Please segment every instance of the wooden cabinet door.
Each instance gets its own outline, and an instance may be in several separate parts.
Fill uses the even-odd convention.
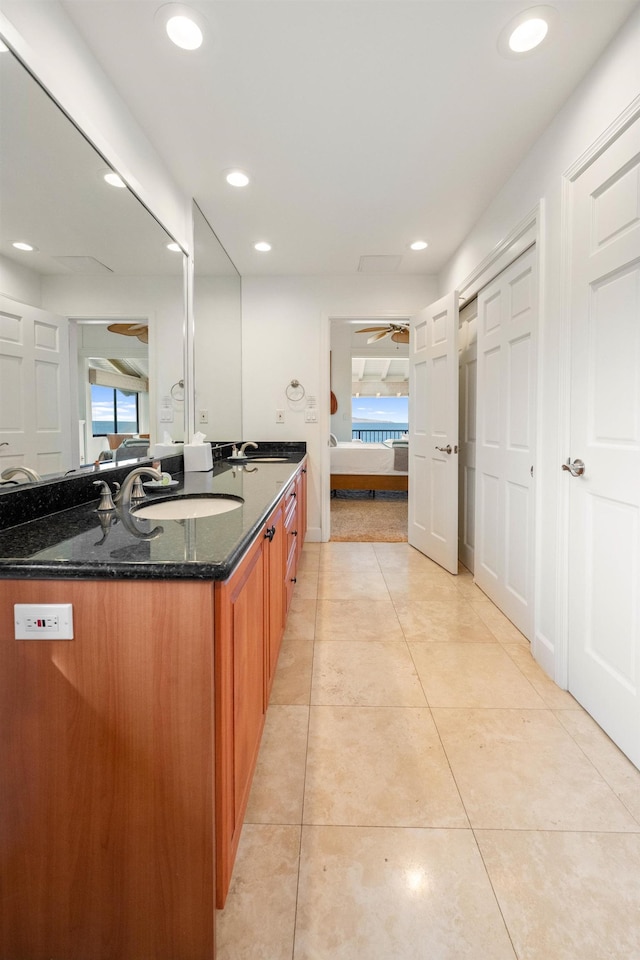
[[[263,532],[261,532],[232,576],[226,581],[215,584],[216,740],[216,814],[217,905],[222,908],[227,893],[256,762],[264,723],[266,704],[265,677],[265,557]]]
[[[12,960],[214,960],[213,703],[212,583],[193,581],[0,580],[0,958]],[[14,640],[14,603],[72,603],[74,638],[70,640]]]
[[[307,529],[307,468],[305,459],[296,479],[297,502],[298,518],[298,553],[300,554],[304,545]]]
[[[265,598],[267,608],[265,619],[268,627],[265,640],[266,702],[268,703],[284,631],[286,613],[285,596],[285,579],[287,563],[287,545],[284,527],[284,508],[281,502],[267,521],[267,532],[264,546],[266,555],[265,565],[267,582]]]

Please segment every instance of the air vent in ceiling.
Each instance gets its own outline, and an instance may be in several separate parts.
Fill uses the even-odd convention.
[[[369,274],[391,274],[396,273],[403,257],[399,255],[365,255],[360,257],[358,272]]]
[[[73,273],[87,275],[93,275],[109,273],[114,273],[110,268],[98,260],[90,256],[54,256],[53,260]]]

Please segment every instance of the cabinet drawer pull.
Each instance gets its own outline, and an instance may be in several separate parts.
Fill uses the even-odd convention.
[[[291,530],[291,535],[295,537],[297,537],[298,533],[298,531],[296,530],[292,531]]]
[[[295,577],[291,577],[293,578],[290,578],[292,583],[296,583],[297,582],[297,578]]]
[[[275,534],[276,533],[275,526],[271,526],[271,527],[265,529],[264,537],[272,541]]]
[[[292,491],[290,495],[291,497],[295,498],[297,494],[296,495],[296,491]]]

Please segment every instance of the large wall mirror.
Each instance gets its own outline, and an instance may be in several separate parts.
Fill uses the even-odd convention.
[[[194,330],[194,432],[204,433],[208,439],[218,442],[242,440],[241,353],[242,349],[241,282],[240,275],[198,206],[194,203],[193,212],[194,234],[194,272],[193,295]]]
[[[99,460],[109,460],[129,435],[147,436],[150,444],[169,433],[174,441],[185,439],[184,406],[184,254],[165,230],[126,185],[110,185],[103,177],[110,171],[106,162],[9,49],[0,55],[0,472],[26,466],[45,479]]]

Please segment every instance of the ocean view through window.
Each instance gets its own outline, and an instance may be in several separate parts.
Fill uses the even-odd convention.
[[[138,393],[125,393],[117,389],[93,384],[91,388],[92,436],[104,436],[110,433],[139,433]]]
[[[400,397],[352,397],[352,439],[362,440],[366,442],[380,442],[386,439],[398,439],[408,432],[408,396]]]

